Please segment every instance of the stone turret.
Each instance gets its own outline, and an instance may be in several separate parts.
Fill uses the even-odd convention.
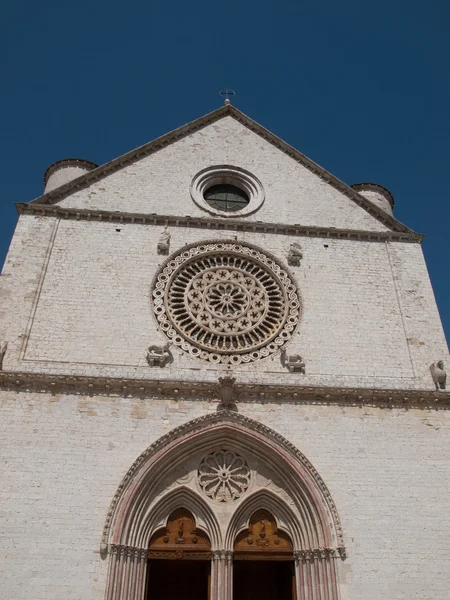
[[[98,167],[98,165],[89,161],[81,159],[64,159],[51,164],[46,171],[44,177],[44,182],[45,186],[44,193],[47,193],[73,180]]]
[[[374,183],[357,183],[350,186],[361,195],[368,199],[374,204],[392,216],[393,215],[394,199],[393,195],[384,187]]]

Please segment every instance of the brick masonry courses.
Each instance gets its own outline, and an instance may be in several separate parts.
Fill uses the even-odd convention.
[[[214,397],[196,400],[96,395],[0,390],[2,479],[0,490],[2,549],[0,561],[0,591],[5,600],[45,600],[104,600],[108,565],[99,552],[105,518],[120,481],[138,455],[162,435],[194,418],[217,411]],[[272,428],[292,443],[312,462],[330,490],[341,519],[348,558],[339,564],[341,600],[448,600],[450,526],[447,518],[450,475],[449,410],[344,406],[287,401],[247,401],[244,396],[238,404],[239,412]],[[148,345],[166,343],[151,310],[151,281],[167,257],[156,254],[161,225],[83,221],[25,214],[20,217],[0,281],[0,340],[9,342],[3,365],[5,373],[102,377],[217,382],[218,369],[173,347],[174,363],[162,369],[148,367],[145,356]],[[235,231],[217,231],[171,226],[170,254],[198,241],[230,239],[257,245],[286,265],[291,242],[300,242],[303,256],[300,266],[288,268],[297,284],[303,308],[300,324],[288,347],[289,353],[302,355],[307,373],[288,373],[277,354],[263,361],[232,368],[238,383],[280,386],[414,390],[435,390],[428,366],[442,358],[449,369],[448,351],[420,243],[354,240]],[[190,198],[189,185],[196,172],[211,165],[230,164],[249,170],[261,180],[267,195],[262,209],[244,220],[385,232],[388,228],[348,198],[229,116],[59,201],[58,207],[152,214],[206,216]]]

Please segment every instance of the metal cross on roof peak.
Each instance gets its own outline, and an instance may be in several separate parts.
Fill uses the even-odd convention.
[[[232,97],[236,95],[235,91],[230,89],[224,89],[219,92],[219,93],[223,98],[224,96],[224,104],[227,105],[231,104],[230,96],[231,97]]]

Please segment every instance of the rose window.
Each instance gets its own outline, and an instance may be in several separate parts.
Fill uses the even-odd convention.
[[[212,453],[205,457],[199,467],[198,474],[198,482],[201,488],[206,495],[215,500],[221,502],[227,502],[232,501],[240,497],[247,489],[250,483],[250,471],[244,459],[233,451],[225,450],[222,450]]]
[[[161,328],[174,343],[192,355],[214,363],[233,363],[250,362],[267,356],[282,346],[291,336],[298,321],[300,306],[295,286],[287,273],[280,265],[260,251],[253,248],[233,243],[213,243],[189,248],[169,260],[157,276],[153,296],[154,309]]]

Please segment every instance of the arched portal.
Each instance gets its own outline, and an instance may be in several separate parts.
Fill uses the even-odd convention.
[[[172,512],[165,526],[154,533],[149,545],[145,596],[146,600],[170,600],[181,597],[185,600],[208,600],[210,585],[211,544],[206,534],[198,528],[194,516],[186,508],[179,508]]]
[[[256,511],[268,511],[266,531],[276,532],[280,548],[289,539],[290,562],[294,559],[297,600],[338,600],[336,561],[344,556],[343,539],[337,511],[326,485],[306,457],[284,438],[266,426],[228,410],[194,420],[174,430],[150,446],[135,462],[120,485],[111,506],[103,532],[102,555],[109,560],[107,600],[145,600],[149,553],[158,551],[154,543],[165,544],[163,531],[170,526],[169,542],[175,529],[174,510],[188,510],[196,531],[210,543],[210,600],[231,600],[233,595],[233,567],[240,559],[232,560],[240,551],[241,533],[247,530],[247,538],[262,539],[252,519]],[[186,564],[190,558],[181,558]]]
[[[233,581],[233,600],[296,600],[295,571],[294,562],[293,545],[291,540],[287,534],[279,529],[275,519],[271,513],[264,509],[258,509],[251,517],[247,526],[237,537],[234,544]]]

